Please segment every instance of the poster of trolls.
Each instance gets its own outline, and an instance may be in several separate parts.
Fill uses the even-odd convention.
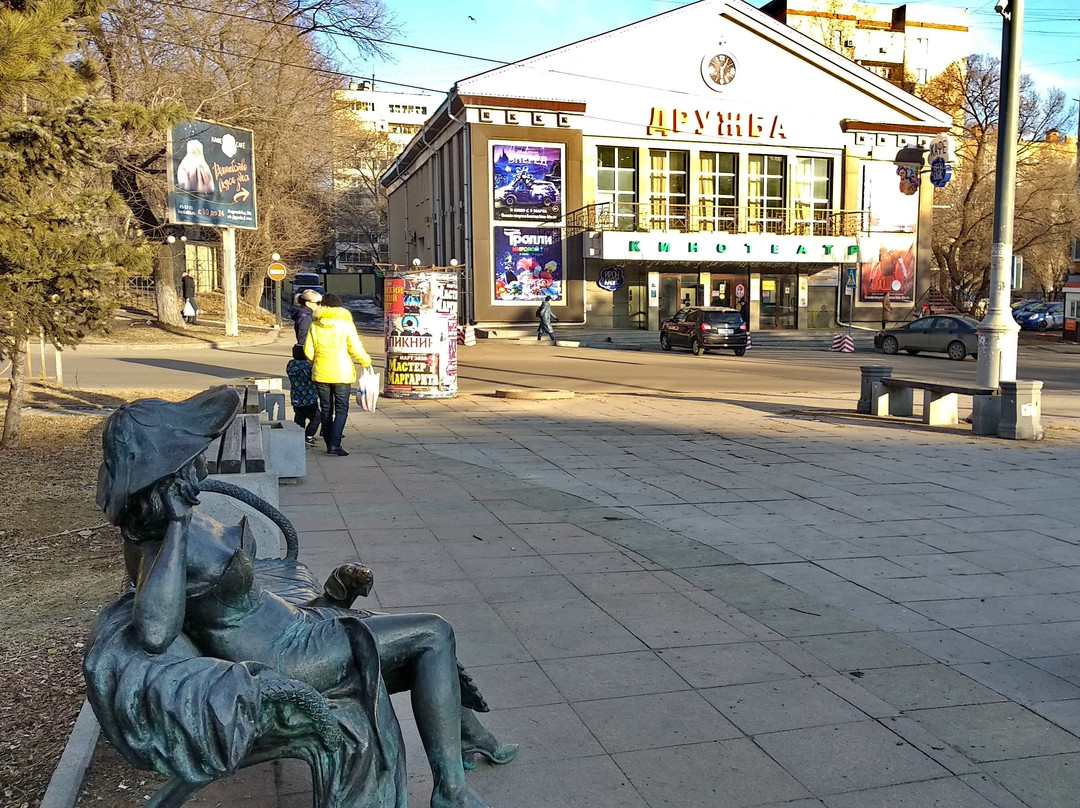
[[[529,303],[547,300],[554,304],[563,301],[564,294],[563,259],[563,243],[560,230],[543,228],[495,227],[494,232],[494,300],[495,304]]]

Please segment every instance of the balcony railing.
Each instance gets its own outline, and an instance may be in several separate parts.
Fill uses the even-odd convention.
[[[866,211],[843,211],[797,206],[786,208],[759,206],[722,207],[706,203],[695,205],[667,204],[661,200],[642,203],[600,203],[587,206],[569,213],[566,218],[568,234],[584,231],[666,232],[752,234],[836,237],[855,237],[866,225]]]

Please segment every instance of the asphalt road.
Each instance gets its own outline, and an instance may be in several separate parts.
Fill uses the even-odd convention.
[[[533,341],[481,340],[476,346],[459,350],[459,390],[464,393],[484,393],[507,387],[561,389],[584,393],[647,393],[692,394],[734,398],[759,395],[821,398],[858,396],[861,364],[888,364],[904,377],[975,383],[976,363],[970,358],[962,363],[932,355],[886,357],[872,349],[850,354],[833,353],[814,343],[752,348],[744,358],[724,352],[697,357],[682,351],[663,352],[650,346],[640,351],[556,347]],[[199,390],[216,383],[256,376],[283,376],[292,341],[284,336],[277,344],[226,349],[186,348],[137,348],[130,346],[90,346],[64,353],[65,383],[70,387],[93,389],[169,388]],[[1018,377],[1044,381],[1044,414],[1080,418],[1080,354],[1021,347],[1018,365]],[[371,332],[362,335],[378,367],[382,361],[381,340]]]

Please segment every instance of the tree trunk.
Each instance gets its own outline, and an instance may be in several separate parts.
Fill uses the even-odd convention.
[[[10,384],[2,438],[0,438],[0,449],[15,449],[19,447],[20,438],[21,409],[23,400],[26,358],[27,352],[27,339],[25,335],[21,335],[17,339],[15,347],[10,357],[11,363]]]
[[[160,250],[158,259],[155,265],[154,274],[155,297],[158,311],[157,318],[160,323],[180,328],[185,326],[182,315],[182,301],[178,295],[176,275],[171,255],[172,245],[164,245]]]

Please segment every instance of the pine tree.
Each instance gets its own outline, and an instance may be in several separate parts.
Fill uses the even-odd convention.
[[[18,447],[27,343],[41,333],[55,348],[77,345],[87,334],[110,320],[117,308],[119,287],[128,271],[145,270],[151,258],[145,244],[123,233],[129,212],[109,183],[108,156],[126,130],[150,128],[159,122],[145,109],[114,103],[95,94],[92,66],[77,59],[74,31],[80,14],[98,11],[66,0],[43,0],[21,3],[19,8],[0,0],[0,356],[11,361],[11,380],[0,448]]]

